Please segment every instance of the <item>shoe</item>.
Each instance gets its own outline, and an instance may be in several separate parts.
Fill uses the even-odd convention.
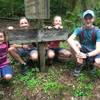
[[[74,76],[78,77],[79,76],[81,71],[83,67],[83,64],[79,65],[75,68],[75,69],[73,73]]]
[[[21,67],[21,74],[23,74],[23,75],[27,72],[28,68],[27,64],[25,63],[26,64],[22,64]]]
[[[53,59],[47,59],[47,65],[51,66],[53,63]]]

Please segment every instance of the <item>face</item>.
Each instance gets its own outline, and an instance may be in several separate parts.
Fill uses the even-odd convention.
[[[54,18],[54,23],[53,21],[54,26],[61,26],[62,24],[62,22],[61,17],[58,16]]]
[[[20,21],[20,28],[25,28],[25,29],[29,27],[29,23],[27,19],[26,18],[22,18]]]
[[[94,20],[94,18],[92,17],[85,17],[84,20],[85,25],[87,26],[91,26],[93,24]]]
[[[4,42],[5,39],[4,36],[3,32],[0,32],[0,44]]]

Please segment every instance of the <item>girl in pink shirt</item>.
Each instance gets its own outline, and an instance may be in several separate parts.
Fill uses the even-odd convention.
[[[8,55],[8,43],[6,41],[5,33],[2,31],[0,31],[0,79],[2,77],[7,80],[11,79],[12,77],[12,70],[8,60],[7,53]]]

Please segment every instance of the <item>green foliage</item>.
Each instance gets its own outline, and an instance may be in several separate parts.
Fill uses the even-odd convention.
[[[77,97],[82,96],[91,96],[92,94],[93,87],[93,83],[90,81],[89,77],[84,74],[81,74],[77,80],[77,81],[73,88],[73,94],[72,92],[73,96]],[[87,81],[88,81],[88,82],[87,83]]]
[[[22,83],[30,89],[32,89],[37,88],[35,87],[41,83],[41,82],[42,81],[37,78],[35,77],[37,77],[34,71],[34,74],[33,71],[34,70],[30,71],[27,73],[28,74],[23,76],[21,75],[17,76],[18,79],[22,82],[24,82]]]
[[[63,67],[67,69],[72,70],[76,67],[76,63],[74,59],[69,60],[68,63],[67,61]]]
[[[59,92],[63,87],[64,86],[58,83],[59,82],[54,82],[50,81],[49,83],[49,81],[43,85],[45,93],[51,92],[56,93],[54,92]]]
[[[70,60],[70,61],[63,65],[59,65],[59,64],[49,68],[48,72],[46,73],[40,73],[42,72],[37,73],[34,68],[32,71],[27,71],[29,72],[25,75],[21,75],[19,74],[14,77],[13,81],[13,85],[11,87],[15,90],[11,93],[13,93],[13,98],[17,98],[17,99],[22,100],[24,99],[22,98],[27,98],[27,94],[30,98],[32,96],[39,97],[36,95],[42,95],[44,97],[48,96],[46,97],[50,98],[46,100],[56,100],[56,96],[57,97],[61,100],[62,100],[63,97],[65,99],[64,95],[67,93],[72,97],[78,98],[83,97],[92,98],[92,96],[94,96],[93,92],[95,85],[96,79],[97,81],[100,76],[100,70],[97,70],[95,74],[92,74],[87,71],[82,72],[80,76],[76,78],[71,75],[72,71],[75,66],[75,62],[74,60]],[[67,73],[68,72],[70,73]]]
[[[59,78],[60,72],[57,70],[53,68],[51,69],[49,69],[47,76],[47,80],[50,81],[55,81]]]
[[[0,3],[0,17],[15,17],[13,18],[17,17],[24,16],[24,0],[1,0]]]
[[[26,83],[29,89],[33,89],[40,84],[41,81],[37,79],[31,78],[33,79],[28,80]]]
[[[69,47],[67,41],[63,41],[65,42],[61,42],[60,45],[61,48],[67,48],[68,50]]]

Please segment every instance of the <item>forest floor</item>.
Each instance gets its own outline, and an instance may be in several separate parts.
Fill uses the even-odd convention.
[[[72,59],[65,63],[60,63],[58,62],[54,64],[51,66],[45,66],[47,67],[47,71],[45,73],[39,72],[39,69],[38,69],[35,64],[32,68],[30,68],[26,75],[22,75],[21,76],[19,68],[20,69],[18,65],[15,65],[13,69],[14,69],[14,75],[12,80],[8,83],[2,82],[1,80],[0,85],[0,100],[100,100],[100,70],[97,69],[95,73],[91,73],[91,71],[83,71],[80,75],[79,77],[74,77],[72,73],[74,69],[75,65],[74,59],[73,61]]]

